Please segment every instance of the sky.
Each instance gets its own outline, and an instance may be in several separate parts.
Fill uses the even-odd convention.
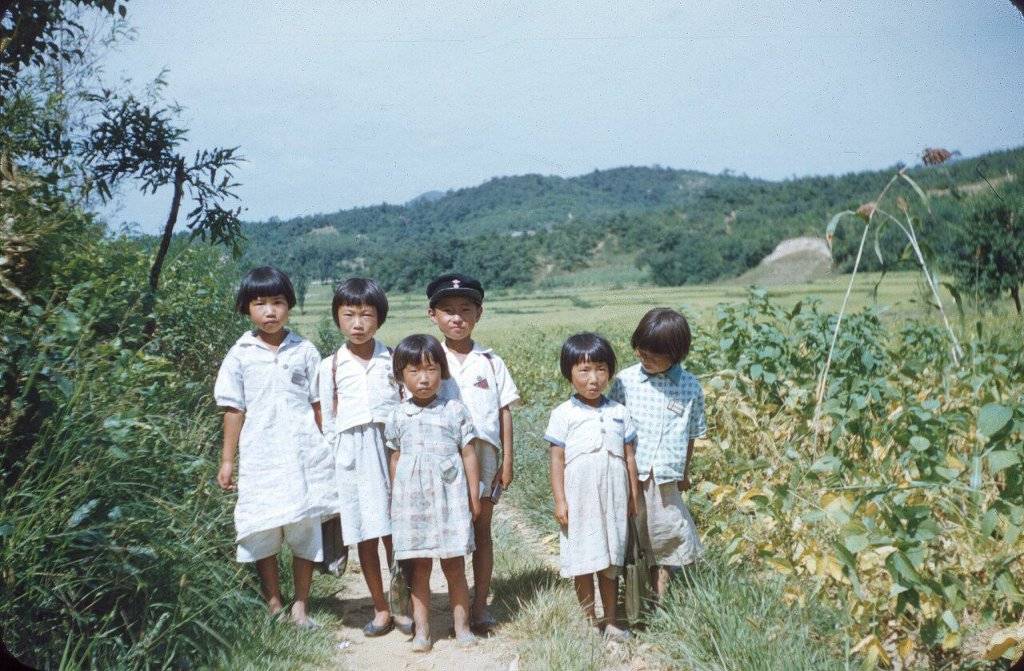
[[[236,173],[244,220],[287,218],[385,202],[403,203],[426,191],[474,186],[496,176],[535,173],[567,177],[624,165],[656,165],[718,173],[724,170],[770,179],[884,168],[899,162],[915,164],[923,147],[941,146],[969,156],[1024,144],[1024,16],[1007,0],[883,3],[876,0],[699,3],[678,1],[504,2],[240,1],[131,0],[127,16],[136,36],[107,57],[108,77],[130,77],[139,89],[167,68],[167,97],[185,106],[180,120],[190,129],[190,148],[239,145],[247,161]],[[144,232],[156,232],[166,217],[170,192],[144,196],[125,190],[107,216],[111,226],[133,221]]]

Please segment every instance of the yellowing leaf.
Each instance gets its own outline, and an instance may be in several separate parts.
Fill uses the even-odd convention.
[[[1018,625],[1013,627],[1009,627],[998,631],[990,638],[989,643],[985,650],[984,659],[990,661],[994,661],[1000,658],[1007,652],[1016,647],[1024,647],[1024,625]]]

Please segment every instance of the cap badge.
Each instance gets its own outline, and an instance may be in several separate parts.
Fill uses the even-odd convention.
[[[459,288],[461,283],[462,282],[458,279],[452,279],[451,281],[453,289],[454,288]]]

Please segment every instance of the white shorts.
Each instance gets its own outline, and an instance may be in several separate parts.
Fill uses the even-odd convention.
[[[498,448],[488,442],[478,438],[473,440],[473,445],[477,458],[479,470],[480,497],[490,499],[492,489],[491,485],[500,468]]]
[[[691,515],[680,494],[676,482],[657,484],[652,473],[647,479],[640,482],[641,494],[639,505],[638,529],[641,542],[657,565],[667,567],[681,567],[693,563],[703,555],[704,550]]]
[[[318,516],[301,520],[297,522],[251,534],[238,541],[236,559],[241,563],[253,562],[279,554],[283,542],[287,542],[294,556],[316,562],[322,561],[323,554],[320,518]]]

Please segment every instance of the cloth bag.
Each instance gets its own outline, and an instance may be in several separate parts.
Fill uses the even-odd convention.
[[[407,562],[393,559],[388,570],[390,574],[388,600],[392,614],[411,615],[411,579]]]
[[[323,553],[323,560],[316,565],[320,573],[340,576],[346,571],[348,559],[348,548],[343,542],[340,515],[331,515],[322,521],[321,526]]]
[[[629,517],[627,544],[624,564],[624,606],[626,620],[632,625],[641,621],[650,597],[650,559],[640,540],[636,517]]]

